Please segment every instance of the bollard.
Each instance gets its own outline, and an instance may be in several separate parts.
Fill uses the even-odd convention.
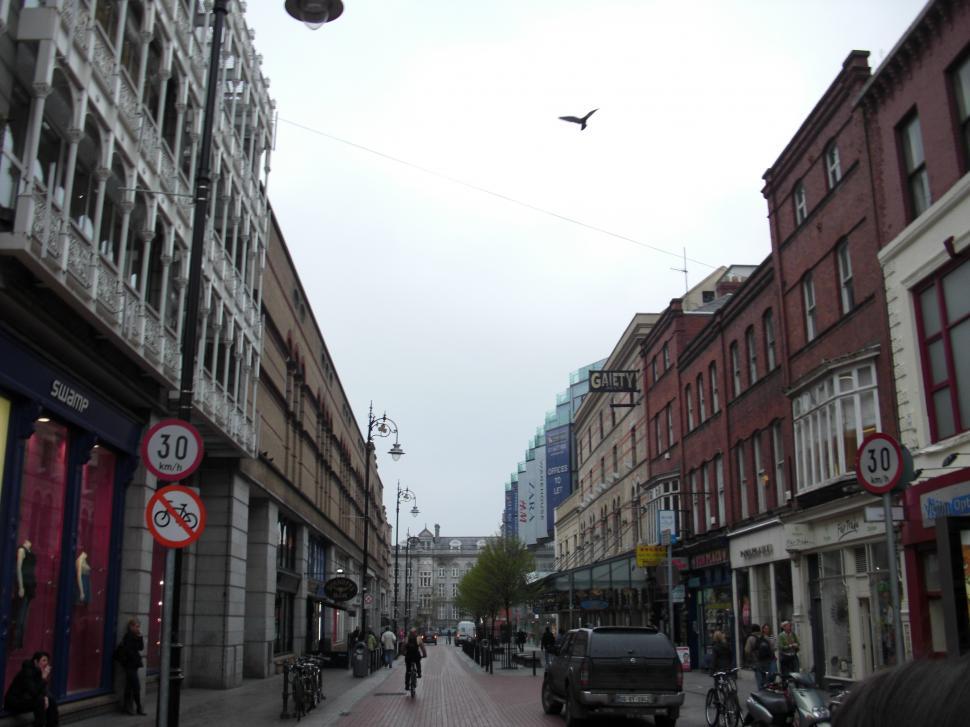
[[[287,718],[290,716],[287,709],[289,693],[288,691],[289,685],[289,680],[288,676],[289,672],[289,664],[284,661],[283,668],[283,691],[282,695],[283,707],[281,715],[281,718]]]
[[[535,650],[534,652],[533,650],[532,657],[532,676],[536,676],[537,661],[538,661]]]

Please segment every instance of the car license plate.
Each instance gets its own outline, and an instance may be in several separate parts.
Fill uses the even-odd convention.
[[[640,695],[632,695],[620,694],[615,696],[615,701],[618,703],[633,704],[650,704],[654,703],[655,699],[654,695],[650,694]]]

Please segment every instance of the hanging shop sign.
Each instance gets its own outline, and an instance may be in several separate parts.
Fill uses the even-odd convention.
[[[589,373],[589,392],[637,392],[637,371],[609,370],[602,370]]]
[[[339,602],[347,601],[352,599],[358,594],[358,586],[354,581],[347,577],[340,576],[329,579],[324,585],[324,591],[328,598],[334,601]]]

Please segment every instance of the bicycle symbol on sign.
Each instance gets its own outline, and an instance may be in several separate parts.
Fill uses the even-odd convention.
[[[183,502],[179,503],[170,503],[175,513],[185,524],[189,528],[194,530],[198,524],[198,519],[195,514],[187,510],[188,502]],[[169,508],[164,508],[155,512],[153,518],[154,522],[158,527],[163,528],[167,527],[171,522],[173,515]]]

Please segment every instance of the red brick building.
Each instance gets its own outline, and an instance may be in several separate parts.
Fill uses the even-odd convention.
[[[753,622],[772,621],[775,613],[790,619],[792,610],[790,569],[781,567],[789,559],[783,548],[756,548],[742,557],[738,547],[754,537],[759,543],[773,530],[781,530],[776,510],[788,507],[790,478],[785,453],[790,450],[787,401],[784,395],[780,345],[776,322],[778,300],[771,257],[767,258],[734,293],[718,299],[718,307],[707,324],[682,352],[679,363],[682,392],[682,414],[686,431],[683,440],[683,463],[688,491],[704,493],[690,501],[692,532],[696,534],[690,552],[705,543],[715,543],[730,555],[729,562],[711,563],[709,558],[691,562],[691,575],[697,584],[686,592],[696,642],[690,643],[695,660],[702,663],[710,647],[714,630],[724,631],[738,647]]]
[[[837,76],[778,159],[765,173],[764,195],[768,203],[775,279],[779,292],[781,334],[785,351],[782,375],[791,412],[794,497],[799,511],[785,519],[782,546],[791,556],[795,628],[802,640],[801,658],[805,667],[813,667],[818,678],[857,680],[897,659],[887,572],[888,559],[883,524],[866,522],[865,507],[878,501],[859,490],[854,471],[856,451],[865,436],[878,430],[897,436],[891,351],[882,274],[877,257],[879,239],[863,113],[855,103],[870,76],[866,52],[852,51]]]
[[[865,117],[873,167],[878,231],[892,337],[900,440],[913,454],[914,468],[922,474],[905,492],[904,548],[907,602],[913,655],[919,657],[968,649],[970,635],[963,578],[947,578],[946,554],[937,552],[937,527],[946,515],[966,515],[970,492],[970,293],[970,101],[970,4],[964,0],[929,3],[867,83],[859,103]],[[953,560],[960,576],[969,565],[961,555]],[[970,545],[970,532],[965,532],[962,541]]]

